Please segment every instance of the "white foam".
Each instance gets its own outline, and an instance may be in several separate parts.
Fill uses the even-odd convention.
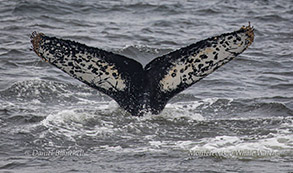
[[[178,151],[182,151],[182,154],[186,154],[187,150],[191,156],[202,157],[210,157],[234,159],[259,159],[257,158],[266,159],[271,159],[278,158],[284,156],[293,156],[292,145],[292,136],[281,136],[264,139],[257,140],[253,141],[247,141],[243,138],[234,136],[218,136],[214,138],[205,138],[200,140],[172,141],[164,141],[150,140],[146,145],[134,147],[108,146],[109,145],[101,146],[97,146],[96,149],[99,150],[103,149],[111,152],[124,153],[139,153],[150,152],[154,153]]]
[[[39,123],[48,128],[48,132],[51,132],[62,136],[66,136],[69,140],[74,141],[76,137],[84,136],[95,136],[100,135],[98,136],[109,135],[115,133],[112,122],[100,120],[99,116],[95,110],[90,110],[86,108],[74,108],[70,109],[62,110],[56,113],[52,113],[47,116],[44,120]],[[101,105],[97,108],[100,111],[106,111],[109,109],[109,105]],[[97,121],[96,125],[90,127],[84,128],[84,125],[92,121]]]
[[[210,105],[217,101],[219,99],[215,98],[211,98],[200,101],[188,101],[172,103],[168,103],[165,108],[160,115],[165,117],[168,118],[177,118],[184,117],[193,120],[202,121],[206,119],[199,113],[195,111],[199,106],[206,105],[206,104]]]
[[[189,152],[191,156],[204,157],[214,157],[229,158],[240,159],[244,158],[249,159],[263,158],[272,159],[283,156],[293,156],[293,152],[292,148],[293,144],[293,135],[291,134],[284,135],[276,134],[276,135],[262,139],[252,139],[246,136],[239,137],[235,136],[218,136],[211,138],[204,138],[199,140],[173,141],[158,141],[154,140],[149,141],[149,149],[160,151],[163,151],[167,149],[187,151]],[[149,138],[152,139],[152,136]]]
[[[103,149],[111,152],[128,153],[133,152],[137,153],[144,152],[165,152],[177,150],[182,151],[182,154],[190,153],[192,156],[207,157],[215,157],[234,158],[238,159],[245,158],[269,158],[269,159],[278,157],[282,155],[288,156],[293,156],[292,145],[293,147],[293,136],[290,130],[293,126],[293,122],[292,118],[276,117],[269,117],[269,119],[288,119],[287,123],[282,123],[279,128],[275,129],[279,132],[272,134],[254,137],[250,136],[220,136],[190,140],[175,141],[160,140],[156,140],[156,134],[144,135],[145,145],[134,145],[130,147],[123,147],[118,144],[115,146],[97,146],[97,149]],[[107,111],[111,112],[118,107],[116,101],[106,102],[100,102],[98,105],[95,101],[91,103],[98,107],[93,108],[91,104],[87,107],[77,104],[83,108],[74,107],[73,109],[67,108],[64,110],[49,115],[40,123],[50,129],[49,132],[68,137],[69,140],[75,141],[76,137],[80,137],[87,136],[91,137],[102,136],[109,136],[118,134],[125,139],[130,139],[134,136],[128,132],[133,133],[140,134],[142,128],[137,128],[138,125],[144,126],[156,118],[170,120],[181,118],[187,119],[186,121],[192,120],[201,121],[215,121],[206,119],[194,111],[199,106],[211,105],[217,101],[217,97],[200,101],[196,101],[180,102],[167,104],[166,108],[161,114],[156,116],[149,114],[143,117],[121,116],[121,118],[126,118],[131,121],[124,126],[116,127],[110,120],[105,121],[101,120],[99,112]],[[96,125],[84,128],[85,124],[94,120],[100,122]],[[244,120],[255,119],[250,117],[243,118],[238,116],[237,118],[228,118],[229,120],[233,119],[238,120]],[[156,123],[148,128],[157,128]],[[41,137],[47,136],[43,134]],[[84,103],[86,104],[86,99]],[[257,119],[261,118],[255,117]]]
[[[99,146],[99,149],[104,149],[108,151],[113,151],[116,152],[121,151],[124,149],[120,146],[116,146],[102,145],[104,146]]]

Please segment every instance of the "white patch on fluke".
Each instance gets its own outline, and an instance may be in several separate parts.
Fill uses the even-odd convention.
[[[63,54],[64,55],[63,59],[66,59],[66,63],[62,61],[58,61],[56,57],[48,51],[45,50],[40,47],[39,52],[42,54],[46,55],[46,60],[50,62],[67,73],[81,80],[100,87],[106,90],[117,90],[121,91],[125,90],[126,86],[125,82],[114,65],[110,65],[106,62],[98,58],[91,54],[87,53],[81,54],[83,53],[77,53],[74,57]],[[56,53],[59,49],[58,47],[55,51]],[[80,58],[81,62],[77,62]],[[113,74],[117,74],[114,78]],[[93,71],[94,70],[98,73],[94,73]],[[48,41],[44,42],[47,43]]]
[[[215,69],[231,60],[231,59],[235,57],[235,53],[240,53],[244,51],[248,46],[245,42],[248,37],[244,32],[235,36],[228,35],[224,37],[215,38],[217,42],[215,43],[211,40],[211,47],[206,47],[202,49],[196,54],[192,54],[183,61],[181,60],[186,57],[180,58],[173,62],[173,66],[168,70],[168,72],[160,82],[161,90],[166,92],[174,90],[178,88],[180,84],[190,85],[201,79],[214,71]],[[237,37],[240,38],[237,41]],[[228,37],[233,37],[229,39]]]

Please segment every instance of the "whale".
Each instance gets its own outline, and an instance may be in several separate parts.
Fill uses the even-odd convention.
[[[155,58],[144,66],[137,61],[128,57],[98,48],[88,46],[84,44],[69,40],[48,36],[40,32],[33,32],[30,38],[32,49],[40,58],[58,68],[72,77],[105,94],[113,99],[127,112],[134,116],[141,116],[147,113],[158,114],[162,111],[170,99],[182,91],[191,86],[213,72],[220,67],[229,62],[248,48],[254,40],[254,29],[250,24],[247,26],[243,26],[238,30],[211,37],[173,51],[161,56]]]

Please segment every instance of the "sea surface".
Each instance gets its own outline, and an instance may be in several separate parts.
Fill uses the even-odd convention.
[[[181,0],[158,1],[154,0],[104,0],[99,1],[89,0],[85,1],[73,0],[0,0],[0,172],[135,172],[208,172],[212,173],[237,172],[246,173],[257,172],[274,173],[293,172],[293,0],[211,0],[207,1]],[[160,115],[147,115],[143,117],[133,117],[119,107],[115,101],[69,76],[51,65],[41,60],[32,50],[29,36],[34,31],[42,32],[47,35],[76,41],[130,57],[145,65],[156,57],[212,36],[237,30],[249,22],[255,27],[255,41],[245,52],[201,81],[179,94],[170,101]]]

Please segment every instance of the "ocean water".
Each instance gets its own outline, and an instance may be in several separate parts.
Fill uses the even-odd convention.
[[[105,1],[50,0],[46,1],[34,0],[0,0],[0,7],[0,172],[163,172],[288,172],[293,172],[293,0],[271,0],[221,0],[199,1],[194,0],[146,1],[131,0]],[[201,81],[179,94],[171,100],[161,114],[138,117],[131,116],[120,108],[115,101],[65,74],[42,60],[32,51],[29,36],[34,31],[42,32],[47,35],[74,40],[92,46],[122,54],[135,59],[145,65],[155,57],[206,38],[239,29],[243,25],[247,25],[249,21],[255,28],[255,41],[246,51],[235,59]]]

